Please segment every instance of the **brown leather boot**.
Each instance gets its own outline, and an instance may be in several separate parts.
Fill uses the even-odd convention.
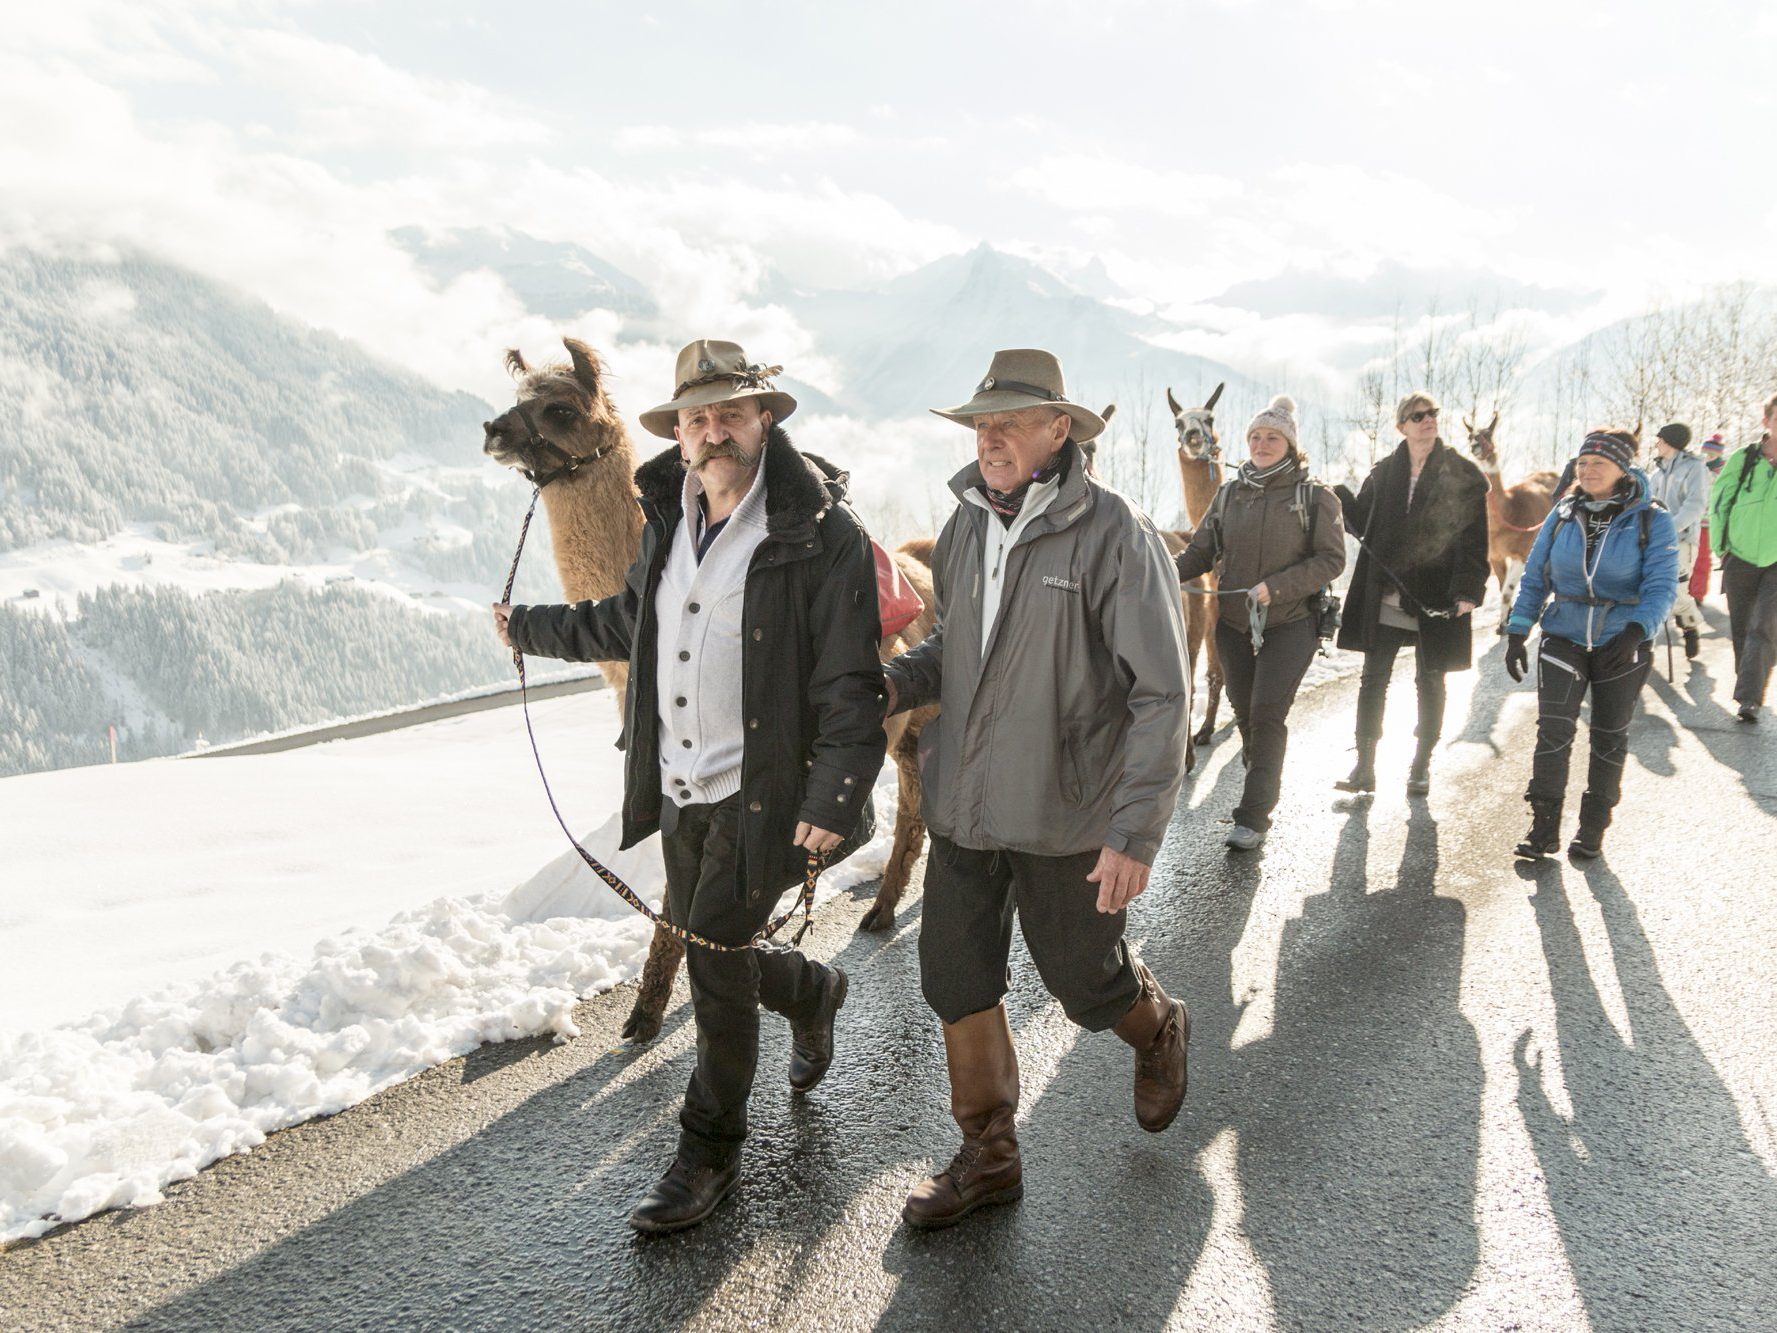
[[[1127,1015],[1114,1027],[1115,1034],[1135,1049],[1134,1098],[1136,1117],[1142,1129],[1158,1134],[1171,1124],[1183,1104],[1187,1086],[1187,1054],[1191,1021],[1184,1003],[1169,998],[1144,963],[1135,963],[1142,991]]]
[[[1019,1092],[1017,1057],[1003,1004],[943,1026],[954,1116],[963,1133],[963,1144],[946,1170],[914,1187],[901,1213],[907,1224],[926,1230],[951,1226],[982,1206],[1015,1201],[1022,1197],[1021,1166],[1014,1122]]]

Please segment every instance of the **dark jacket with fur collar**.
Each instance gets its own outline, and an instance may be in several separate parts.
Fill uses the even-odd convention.
[[[771,429],[764,454],[767,534],[748,567],[743,606],[742,704],[746,722],[740,795],[748,894],[779,891],[801,877],[805,854],[791,843],[798,820],[842,834],[852,831],[884,760],[883,699],[874,557],[866,532],[844,502],[847,476],[823,460],[797,451],[781,428]],[[527,654],[580,661],[629,660],[622,844],[627,848],[659,828],[662,808],[654,599],[682,514],[683,463],[675,446],[641,465],[635,476],[646,521],[640,552],[621,592],[599,602],[513,608],[509,631],[514,645]]]
[[[1460,600],[1481,604],[1490,572],[1488,559],[1487,480],[1477,466],[1440,441],[1434,445],[1408,504],[1411,458],[1404,440],[1393,453],[1376,464],[1356,496],[1342,489],[1346,528],[1362,541],[1346,600],[1338,647],[1361,652],[1377,646],[1381,599],[1386,591],[1399,587],[1404,610],[1420,617],[1420,636],[1428,668],[1440,671],[1465,670],[1472,664],[1471,616],[1436,618],[1421,615],[1422,610],[1449,610]]]

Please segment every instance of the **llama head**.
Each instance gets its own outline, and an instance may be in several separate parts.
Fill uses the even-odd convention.
[[[1500,415],[1497,409],[1485,428],[1477,428],[1466,414],[1462,419],[1463,425],[1468,435],[1469,448],[1474,457],[1483,463],[1491,465],[1497,462],[1497,451],[1494,438]]]
[[[1180,458],[1184,462],[1195,462],[1214,457],[1219,451],[1219,437],[1214,426],[1214,408],[1226,386],[1219,383],[1202,408],[1185,409],[1179,404],[1169,387],[1166,392],[1167,402],[1174,418]]]
[[[517,383],[517,405],[484,424],[484,453],[501,465],[536,474],[560,467],[569,460],[599,455],[622,430],[620,418],[604,388],[605,370],[593,349],[575,338],[562,339],[570,360],[531,367],[517,348],[507,351],[504,362]]]

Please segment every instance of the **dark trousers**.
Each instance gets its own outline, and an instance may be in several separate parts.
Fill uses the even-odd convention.
[[[1317,645],[1314,617],[1305,618],[1266,630],[1261,650],[1255,655],[1248,632],[1218,621],[1216,639],[1227,694],[1242,738],[1247,768],[1242,799],[1233,812],[1235,823],[1260,832],[1268,830],[1279,797],[1283,762],[1288,740],[1287,716]]]
[[[1441,734],[1446,704],[1446,684],[1444,672],[1428,665],[1428,654],[1422,638],[1416,632],[1378,623],[1372,635],[1372,647],[1365,652],[1357,704],[1356,738],[1361,742],[1378,740],[1382,734],[1387,695],[1396,658],[1400,650],[1410,643],[1415,648],[1418,715],[1417,736],[1421,753],[1429,753]]]
[[[1538,656],[1539,713],[1536,744],[1527,799],[1560,802],[1564,799],[1581,705],[1589,691],[1591,696],[1589,772],[1581,809],[1582,821],[1600,828],[1607,826],[1621,793],[1622,776],[1628,748],[1628,732],[1638,698],[1652,666],[1651,646],[1643,643],[1632,666],[1611,676],[1600,676],[1596,663],[1598,654],[1573,641],[1545,634],[1541,639]]]
[[[1723,558],[1723,588],[1728,602],[1736,675],[1733,698],[1736,703],[1762,705],[1777,658],[1777,564],[1759,567],[1730,554]]]
[[[1058,999],[1072,1022],[1092,1031],[1108,1030],[1126,1016],[1140,994],[1140,983],[1123,936],[1127,912],[1106,914],[1096,911],[1098,886],[1085,879],[1098,862],[1098,850],[1062,857],[963,848],[933,832],[927,862],[919,943],[922,990],[929,1005],[946,1024],[998,1005],[1009,989],[1009,952],[1015,910],[1028,949],[1047,990]]]
[[[686,1090],[681,1119],[680,1157],[696,1164],[722,1166],[732,1161],[747,1133],[746,1106],[757,1065],[760,1005],[797,1023],[813,1021],[820,1006],[824,969],[794,950],[774,946],[722,953],[689,943],[686,964],[697,1035],[697,1063]],[[746,895],[740,843],[740,801],[738,795],[712,805],[688,805],[669,812],[670,831],[663,828],[662,850],[673,920],[716,943],[742,945],[768,922],[781,893],[769,890],[750,901]]]

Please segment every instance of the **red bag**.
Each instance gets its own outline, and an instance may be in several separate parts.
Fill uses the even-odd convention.
[[[881,637],[885,638],[898,633],[921,615],[924,609],[923,599],[901,573],[891,554],[879,543],[872,540],[878,593]]]
[[[1688,590],[1693,599],[1700,602],[1704,600],[1708,591],[1713,562],[1709,534],[1709,529],[1706,525],[1699,529],[1699,546],[1697,559],[1689,578]]]

